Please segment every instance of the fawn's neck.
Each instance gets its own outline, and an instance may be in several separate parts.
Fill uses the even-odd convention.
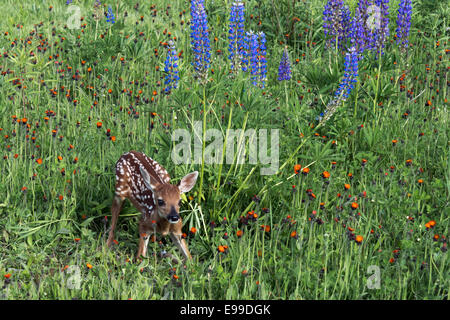
[[[159,215],[156,208],[155,209],[150,216],[149,220],[153,227],[155,222],[156,226],[156,232],[159,233],[164,236],[168,234],[170,229],[170,225],[171,225],[168,220],[164,218]]]

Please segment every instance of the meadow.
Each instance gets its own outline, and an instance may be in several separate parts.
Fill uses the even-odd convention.
[[[449,199],[450,189],[448,93],[449,87],[449,8],[441,1],[413,0],[407,45],[398,42],[397,23],[399,6],[406,1],[381,1],[389,19],[389,33],[376,50],[349,51],[349,47],[364,40],[347,30],[331,39],[324,25],[327,0],[244,1],[243,30],[253,31],[246,43],[247,71],[241,56],[230,57],[230,14],[233,2],[223,0],[205,1],[208,34],[199,50],[193,30],[197,27],[191,12],[191,1],[85,0],[33,0],[21,1],[3,0],[0,28],[0,299],[440,299],[449,300],[450,275],[447,247],[449,224]],[[150,240],[148,257],[136,262],[139,212],[127,201],[121,212],[112,249],[106,246],[115,181],[115,164],[122,154],[131,150],[142,151],[165,167],[175,183],[194,169],[200,172],[196,186],[184,196],[181,212],[184,223],[183,232],[194,259],[183,264],[161,257],[163,252],[181,256],[169,239],[158,236]],[[174,163],[172,133],[178,128],[193,133],[198,120],[203,130],[218,129],[226,140],[227,129],[279,129],[279,164],[275,174],[261,175],[262,163],[231,163]],[[346,0],[351,19],[361,1]],[[209,65],[197,58],[208,49]],[[265,43],[254,45],[264,33]],[[247,150],[250,142],[239,138]],[[209,143],[202,141],[202,152]]]

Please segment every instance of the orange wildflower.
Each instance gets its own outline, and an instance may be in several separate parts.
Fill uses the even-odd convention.
[[[330,177],[330,173],[328,171],[324,171],[322,174],[322,176],[325,180],[326,179]]]

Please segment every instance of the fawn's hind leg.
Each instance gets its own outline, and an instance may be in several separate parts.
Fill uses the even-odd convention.
[[[115,195],[113,201],[111,209],[112,218],[111,221],[111,225],[109,234],[107,242],[107,246],[110,247],[114,239],[114,233],[117,223],[118,217],[122,207],[124,199],[118,195]]]

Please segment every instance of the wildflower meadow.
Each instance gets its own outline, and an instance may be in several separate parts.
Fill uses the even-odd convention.
[[[93,299],[208,300],[212,299],[315,300],[416,300],[449,300],[450,279],[448,245],[450,220],[449,107],[449,7],[445,1],[419,0],[281,0],[277,1],[183,0],[31,0],[21,1],[3,0],[0,27],[0,299]],[[140,212],[126,199],[120,214],[112,246],[106,246],[115,187],[115,165],[122,154],[134,150],[144,153],[166,168],[174,185],[190,172],[199,172],[194,189],[181,195],[182,236],[193,258],[185,261],[170,239],[159,234],[150,236],[147,256],[137,260]]]

